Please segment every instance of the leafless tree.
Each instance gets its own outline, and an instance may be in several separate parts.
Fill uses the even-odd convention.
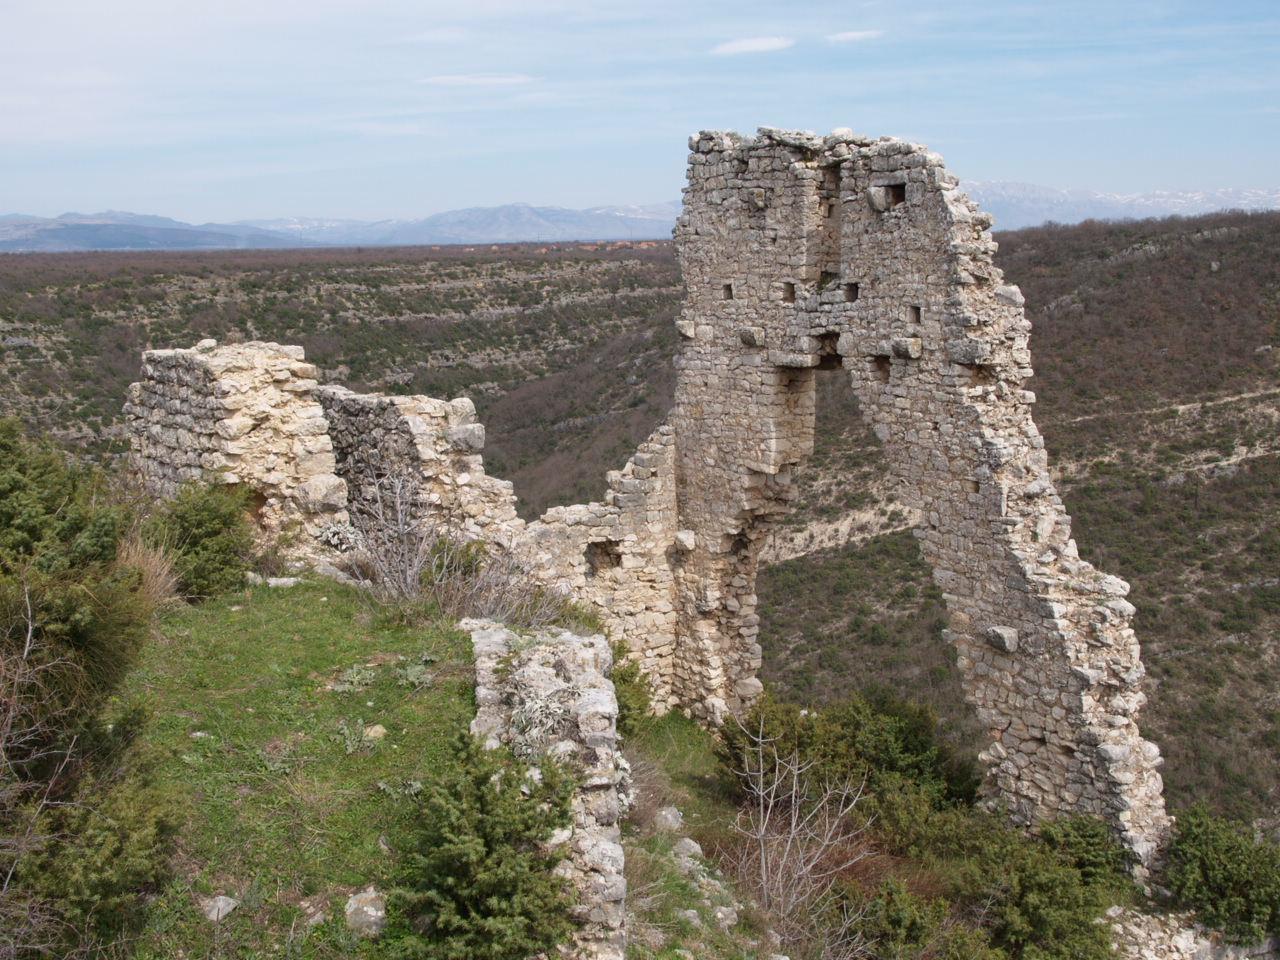
[[[49,953],[58,941],[54,912],[17,885],[18,873],[25,860],[40,850],[50,839],[42,834],[43,814],[55,803],[54,792],[75,755],[75,743],[61,743],[51,733],[60,716],[49,704],[55,702],[50,682],[56,673],[72,668],[64,661],[43,659],[30,589],[25,581],[19,581],[18,615],[6,618],[0,639],[0,960]],[[38,778],[28,775],[35,769],[46,770]]]
[[[779,754],[775,741],[765,735],[762,720],[756,730],[749,730],[739,722],[747,742],[737,774],[748,796],[733,826],[741,841],[730,865],[739,882],[748,887],[793,955],[819,960],[857,960],[871,955],[859,928],[863,913],[837,894],[840,877],[871,852],[865,835],[868,823],[858,810],[865,783],[822,781],[814,775],[814,764],[795,753]]]

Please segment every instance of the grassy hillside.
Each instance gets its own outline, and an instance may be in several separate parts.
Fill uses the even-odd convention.
[[[142,700],[151,715],[139,752],[160,785],[174,796],[184,816],[177,842],[176,876],[149,906],[136,946],[138,957],[345,957],[366,955],[343,921],[346,896],[372,883],[386,889],[393,865],[392,851],[402,849],[410,825],[412,785],[451,760],[450,743],[473,716],[469,640],[452,629],[411,630],[387,622],[359,592],[332,582],[280,590],[257,587],[168,615],[121,698]],[[233,896],[241,905],[215,927],[196,909],[202,897]],[[362,735],[377,724],[386,730],[377,740]],[[312,926],[307,920],[322,911],[327,919]]]

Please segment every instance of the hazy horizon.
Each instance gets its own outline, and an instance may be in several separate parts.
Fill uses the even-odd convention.
[[[743,130],[769,125],[825,131],[840,126],[927,143],[963,178],[1120,193],[1277,187],[1273,157],[1280,139],[1280,14],[1264,2],[1116,4],[1097,2],[950,4],[926,1],[906,11],[881,0],[774,5],[757,2],[635,5],[606,0],[477,0],[463,8],[436,2],[321,0],[233,1],[183,10],[154,0],[126,0],[110,5],[57,1],[8,11],[0,61],[0,211],[47,217],[112,209],[156,214],[194,223],[303,217],[383,220],[516,202],[571,208],[658,202],[679,196],[688,134],[702,128]]]

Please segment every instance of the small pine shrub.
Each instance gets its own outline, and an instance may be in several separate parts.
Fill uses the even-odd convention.
[[[860,931],[870,945],[871,955],[877,960],[920,960],[923,956],[935,960],[1007,960],[1007,954],[991,946],[984,931],[956,920],[951,905],[944,898],[925,898],[912,893],[902,881],[892,878],[883,882],[873,895],[862,903]]]
[[[568,825],[572,783],[554,767],[530,768],[505,751],[489,750],[468,735],[459,738],[455,765],[424,790],[415,842],[390,898],[392,925],[388,932],[387,955],[398,960],[519,960],[550,951],[567,939],[573,929],[564,881],[551,873],[559,858],[540,846],[557,829]]]
[[[81,783],[74,802],[52,808],[42,820],[41,831],[56,839],[22,867],[20,880],[43,900],[53,905],[66,931],[78,942],[112,942],[137,921],[147,896],[164,884],[170,875],[169,856],[179,824],[176,805],[167,794],[141,780],[126,780],[114,785],[89,778]]]
[[[70,738],[87,717],[91,717],[131,666],[144,639],[152,609],[137,571],[116,562],[119,546],[130,519],[128,511],[109,497],[100,474],[74,464],[49,445],[27,438],[13,421],[0,421],[0,680],[12,698],[3,754],[9,762],[21,764],[24,754],[55,755],[54,744]]]
[[[179,590],[188,598],[207,598],[241,587],[251,558],[253,535],[248,513],[248,499],[243,490],[232,486],[191,484],[183,487],[172,501],[164,504],[148,523],[146,532],[149,542],[163,547],[173,555]]]
[[[1280,933],[1280,844],[1257,840],[1246,826],[1212,815],[1202,805],[1179,813],[1164,871],[1164,880],[1178,905],[1194,910],[1201,922],[1224,933],[1232,941],[1240,943],[1258,942],[1271,934]]]
[[[1080,815],[1062,818],[1045,824],[1040,831],[1040,839],[1062,859],[1079,872],[1083,883],[1113,889],[1117,902],[1131,899],[1134,893],[1132,870],[1134,860],[1130,852],[1121,845],[1107,823],[1098,817]]]
[[[750,711],[740,726],[726,724],[722,757],[729,769],[743,769],[743,753],[749,749],[752,735],[761,734],[781,756],[794,752],[813,765],[812,774],[819,780],[839,782],[866,780],[874,793],[888,793],[905,784],[928,793],[936,804],[972,789],[967,773],[953,781],[950,760],[935,740],[936,717],[926,708],[882,699],[876,702],[855,694],[837,706],[819,711],[808,711],[765,695]]]
[[[984,913],[983,927],[994,946],[1006,951],[1010,957],[1025,957],[1040,960],[1102,960],[1113,955],[1106,924],[1101,923],[1105,910],[1116,902],[1113,880],[1091,883],[1064,852],[1007,824],[1003,819],[962,805],[939,810],[918,802],[905,808],[915,812],[915,821],[899,811],[895,824],[903,833],[882,838],[927,866],[947,898],[958,907]]]
[[[614,685],[618,708],[617,729],[624,736],[631,735],[649,713],[651,706],[651,687],[637,660],[625,660],[626,650],[619,644],[614,647],[614,666],[611,678]]]

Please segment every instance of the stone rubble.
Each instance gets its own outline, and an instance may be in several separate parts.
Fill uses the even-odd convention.
[[[603,635],[581,636],[556,628],[545,628],[529,636],[519,636],[499,623],[469,619],[460,625],[471,633],[475,657],[477,713],[470,731],[491,747],[506,745],[517,755],[533,761],[547,756],[567,765],[577,778],[570,829],[550,841],[565,852],[555,870],[576,892],[574,914],[580,925],[564,955],[575,960],[623,960],[626,946],[624,854],[621,839],[621,822],[631,804],[630,769],[622,754],[616,726],[618,704],[609,674],[613,663],[609,644]]]
[[[372,886],[349,896],[345,906],[344,914],[347,927],[359,936],[370,939],[377,938],[385,929],[387,922],[386,897]]]
[[[1280,955],[1280,943],[1274,939],[1255,945],[1228,945],[1201,927],[1187,914],[1154,915],[1114,906],[1106,915],[1111,926],[1118,955],[1125,960],[1276,960]]]

